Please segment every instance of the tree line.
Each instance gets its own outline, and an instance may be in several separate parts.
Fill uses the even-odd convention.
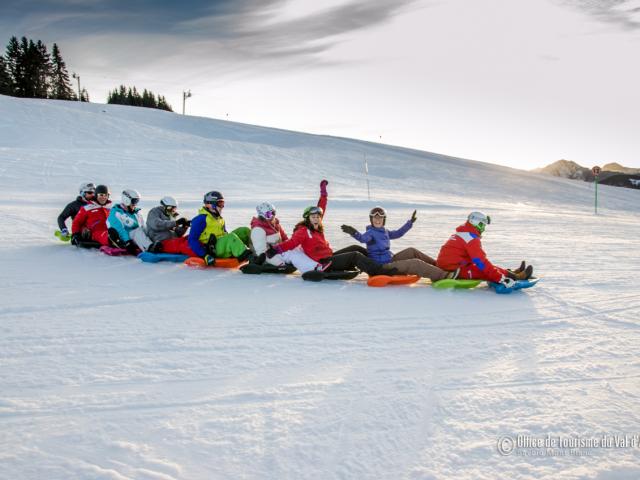
[[[54,43],[50,54],[44,43],[40,40],[34,41],[23,36],[20,40],[14,35],[9,41],[4,55],[0,55],[0,94],[25,98],[38,98],[64,100],[78,100],[78,96],[72,87],[67,68],[57,44]],[[141,95],[135,86],[133,88],[122,85],[108,94],[107,103],[155,108],[169,111],[173,111],[164,96],[156,95],[152,92],[145,89]],[[83,88],[80,92],[80,100],[88,103],[89,97],[87,90]]]
[[[169,105],[164,96],[156,95],[152,92],[144,88],[142,95],[138,92],[135,86],[133,88],[122,85],[108,94],[107,103],[112,104],[116,104],[154,108],[173,112],[171,105]]]
[[[71,85],[66,65],[61,55],[59,48],[55,42],[50,54],[46,46],[41,40],[35,41],[23,37],[19,40],[14,35],[7,45],[5,55],[0,57],[0,94],[26,98],[43,98],[65,100],[77,100],[78,98]],[[89,101],[87,90],[82,90],[80,94],[82,101]]]

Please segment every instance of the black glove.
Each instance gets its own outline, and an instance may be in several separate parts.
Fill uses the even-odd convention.
[[[269,246],[269,247],[265,253],[267,258],[271,258],[280,252],[273,246]]]
[[[417,210],[414,210],[410,219],[413,225],[417,219]]]
[[[217,238],[215,235],[211,235],[207,243],[206,248],[207,253],[214,256],[215,258],[216,252],[216,248]]]
[[[128,252],[133,255],[137,254],[138,250],[137,246],[132,240],[128,240],[128,241],[124,243],[124,247],[127,251]]]
[[[265,262],[266,258],[266,253],[262,253],[262,254],[253,257],[253,260],[250,262],[258,265],[262,265]]]
[[[182,217],[176,220],[176,226],[184,227],[188,227],[190,225],[190,221],[187,219],[183,217]]]
[[[357,233],[358,233],[356,229],[351,226],[347,225],[342,225],[341,228],[343,232],[348,234],[350,235],[354,235]]]
[[[179,226],[174,229],[174,233],[176,234],[176,237],[183,237],[187,230],[187,227],[186,227]]]
[[[78,246],[81,240],[81,235],[78,233],[74,233],[71,238],[71,244],[77,246]]]

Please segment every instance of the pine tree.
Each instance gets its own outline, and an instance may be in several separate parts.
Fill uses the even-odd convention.
[[[144,89],[142,97],[142,105],[143,107],[152,108],[157,108],[157,103],[154,94],[150,92],[146,89]]]
[[[24,95],[22,90],[23,88],[24,67],[22,61],[22,57],[21,48],[19,43],[17,37],[13,36],[10,40],[6,50],[6,56],[8,72],[11,79],[11,88],[13,95],[20,97]]]
[[[37,82],[37,56],[36,45],[32,40],[28,40],[26,37],[22,37],[20,42],[19,61],[21,67],[22,75],[20,78],[16,78],[17,91],[19,96],[27,98],[36,98],[35,89]]]
[[[51,84],[53,69],[50,56],[45,45],[42,41],[38,40],[35,46],[34,57],[35,61],[34,72],[35,83],[34,88],[34,93],[37,98],[50,98]]]
[[[58,47],[54,42],[52,52],[52,65],[51,98],[62,100],[73,100],[75,97],[73,90],[71,86],[67,69]]]
[[[0,56],[0,94],[5,95],[12,95],[13,92],[12,87],[12,83],[10,75],[4,57]]]
[[[85,89],[87,88],[82,88],[80,95],[80,101],[83,102],[89,102],[89,95],[87,90]]]
[[[158,104],[157,108],[171,112],[173,112],[173,111],[172,107],[168,104],[164,96],[158,96]]]

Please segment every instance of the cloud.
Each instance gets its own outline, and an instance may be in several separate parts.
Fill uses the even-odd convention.
[[[46,36],[68,39],[97,35],[105,37],[113,35],[139,36],[142,42],[146,36],[170,36],[180,43],[199,43],[224,46],[228,54],[236,52],[238,59],[261,57],[302,57],[319,54],[338,42],[340,36],[384,24],[416,0],[347,0],[345,4],[303,15],[296,19],[278,20],[278,13],[285,5],[285,0],[245,0],[191,1],[183,2],[142,0],[129,2],[118,0],[46,0],[38,2],[7,0],[0,8],[3,30],[21,35],[25,32],[37,36],[39,32],[46,32]]]
[[[614,24],[628,30],[636,30],[640,28],[640,0],[556,0],[559,4],[581,10],[590,14],[602,21]]]
[[[169,85],[220,82],[286,71],[334,66],[336,62],[327,52],[354,33],[383,25],[418,2],[418,0],[346,0],[328,7],[303,1],[296,3],[296,17],[284,13],[294,0],[212,0],[177,2],[166,0],[41,0],[5,0],[0,6],[0,30],[13,35],[42,39],[46,44],[58,43],[70,68],[82,72],[88,83],[104,85],[154,80]]]

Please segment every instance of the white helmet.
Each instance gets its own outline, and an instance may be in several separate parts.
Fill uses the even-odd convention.
[[[276,210],[274,205],[268,202],[263,202],[256,207],[256,210],[259,217],[265,219],[270,220],[276,216]]]
[[[96,188],[95,184],[91,182],[86,182],[88,183],[82,183],[79,188],[79,194],[84,197],[86,193],[95,193],[96,189]]]
[[[165,196],[160,200],[160,204],[165,208],[169,207],[173,207],[177,209],[178,205],[178,204],[174,197],[170,196]]]
[[[125,189],[122,193],[121,202],[125,207],[134,206],[138,204],[140,200],[140,194],[136,190],[130,189]]]
[[[474,226],[482,233],[484,232],[486,225],[490,224],[491,222],[490,216],[480,212],[475,211],[470,213],[467,219],[468,223]]]

